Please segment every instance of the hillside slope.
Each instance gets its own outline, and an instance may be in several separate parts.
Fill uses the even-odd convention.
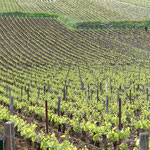
[[[140,0],[141,1],[121,0],[85,0],[34,0],[1,0],[0,3],[1,6],[0,11],[3,12],[17,11],[30,12],[45,12],[61,14],[62,15],[67,16],[73,20],[78,22],[81,21],[93,21],[97,20],[101,21],[120,20],[149,20],[150,18],[150,1]]]
[[[75,66],[77,62],[82,64],[91,63],[98,61],[105,62],[113,64],[130,64],[140,62],[148,62],[149,54],[149,42],[150,37],[148,33],[141,29],[131,31],[127,29],[123,30],[119,30],[85,31],[79,31],[67,29],[66,27],[58,22],[57,19],[43,19],[33,18],[35,19],[27,18],[11,18],[0,17],[0,53],[2,57],[1,62],[4,58],[7,60],[17,61],[22,64],[25,60],[24,65],[29,62],[35,64],[53,63],[56,61],[66,64],[66,65],[71,63]],[[146,35],[147,40],[143,40]]]

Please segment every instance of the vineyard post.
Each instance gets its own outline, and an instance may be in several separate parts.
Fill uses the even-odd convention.
[[[60,106],[60,102],[61,98],[59,96],[58,98],[58,116],[62,115],[61,114]]]
[[[149,137],[148,133],[141,133],[140,135],[139,146],[139,150],[149,150]]]
[[[119,98],[119,129],[121,132],[121,98]]]
[[[7,69],[6,81],[6,96],[8,91],[8,86],[7,82],[8,78],[8,71]]]
[[[138,83],[137,88],[137,92],[139,90],[139,86],[140,86]]]
[[[15,137],[14,126],[14,122],[10,121],[9,121],[5,123],[4,126],[4,142],[5,140],[4,145],[4,150],[15,150]]]
[[[117,90],[117,102],[119,102],[119,87]]]
[[[66,85],[66,100],[67,98],[67,97],[68,85]]]
[[[91,88],[91,94],[90,98],[91,96],[91,102],[93,100],[92,95],[93,97],[93,90]]]
[[[88,97],[88,96],[87,92],[88,94],[87,87],[87,83],[85,86],[86,91],[85,92],[86,97]]]
[[[50,92],[50,85],[48,83],[48,87],[47,92]]]
[[[108,91],[107,84],[107,83],[106,81],[105,87],[106,93]]]
[[[102,135],[103,138],[104,150],[107,150],[107,139],[106,135]]]
[[[100,81],[100,92],[102,89],[102,83]]]
[[[82,83],[82,88],[81,88],[83,92],[84,88],[84,83],[82,81],[81,85]]]
[[[45,107],[46,119],[46,133],[48,133],[48,109],[47,100],[45,100]]]
[[[120,132],[122,128],[121,123],[121,98],[119,98],[119,130]],[[119,146],[121,144],[121,140],[119,136]]]
[[[11,100],[11,90],[9,86],[9,97]]]
[[[0,137],[0,150],[1,150],[5,149],[2,147],[4,146],[3,143],[4,143],[4,139]]]
[[[13,115],[13,109],[14,105],[13,107],[14,103],[14,98],[12,96],[11,98],[10,101],[11,99],[10,106],[10,114]]]
[[[149,100],[149,93],[148,88],[146,88],[147,98],[147,103]]]
[[[102,83],[100,83],[100,94],[102,95],[103,94],[102,89]]]
[[[145,89],[143,84],[142,86],[143,94],[145,94]]]
[[[63,89],[64,93],[64,99],[66,102],[66,86],[64,86],[64,91]]]
[[[98,85],[97,87],[97,103],[99,100],[99,94],[98,91],[99,93],[98,89]]]
[[[30,84],[28,84],[28,88],[30,92]]]
[[[90,88],[88,84],[88,98],[89,100],[89,95],[90,91],[89,93]]]
[[[38,87],[38,99],[40,99],[40,87]]]
[[[130,90],[130,105],[131,103],[131,88]]]
[[[26,85],[24,88],[24,89],[26,93]]]
[[[109,113],[108,106],[108,94],[106,97],[106,113],[108,114]]]
[[[121,84],[119,87],[119,90],[121,90]]]
[[[33,80],[32,77],[32,73],[31,76],[31,80],[32,78],[31,83],[31,87],[32,85]]]

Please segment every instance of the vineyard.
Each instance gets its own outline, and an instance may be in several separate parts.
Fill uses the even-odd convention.
[[[148,0],[85,0],[54,0],[0,0],[0,12],[12,12],[16,11],[27,12],[44,12],[60,14],[66,16],[70,18],[74,21],[80,22],[81,21],[96,21],[100,20],[100,21],[121,20],[149,20],[150,18],[150,1]]]
[[[104,149],[112,149],[120,146],[123,149],[132,149],[137,147],[137,140],[140,132],[145,131],[149,132],[150,127],[149,116],[149,97],[150,79],[149,42],[150,38],[149,34],[142,29],[128,30],[130,29],[114,30],[99,30],[95,31],[91,30],[85,31],[71,30],[67,28],[55,19],[0,17],[0,24],[0,94],[1,111],[0,119],[2,123],[8,120],[14,120],[18,136],[22,136],[28,139],[29,145],[33,146],[37,145],[44,149],[48,147],[52,149]],[[45,134],[45,103],[46,99],[48,104],[48,125],[49,133]],[[12,97],[14,101],[14,115],[9,115],[9,106]],[[121,128],[119,128],[119,100],[121,100],[122,106],[122,111]]]
[[[15,142],[17,150],[29,149],[30,150],[72,150],[138,150],[139,146],[139,134],[145,132],[150,135],[150,66],[150,32],[138,27],[127,28],[122,25],[121,29],[117,28],[97,29],[73,29],[66,24],[73,22],[81,23],[90,21],[93,27],[92,21],[110,21],[114,20],[129,21],[141,21],[146,20],[149,24],[150,14],[150,1],[146,0],[104,0],[106,1],[98,0],[31,0],[0,0],[0,111],[0,137],[3,137],[4,123],[8,121],[13,121],[15,126],[16,138]]]

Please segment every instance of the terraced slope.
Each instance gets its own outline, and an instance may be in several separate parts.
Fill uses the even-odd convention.
[[[49,0],[1,0],[0,3],[0,12],[20,11],[25,12],[45,12],[61,14],[62,15],[67,16],[72,19],[72,20],[77,22],[82,21],[93,21],[97,20],[101,21],[120,20],[149,20],[150,18],[150,2],[148,1],[142,0],[138,1],[124,0],[104,0],[106,1],[100,0]]]

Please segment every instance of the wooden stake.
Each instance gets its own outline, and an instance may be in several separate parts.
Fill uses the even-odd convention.
[[[93,99],[93,90],[91,88],[91,97],[90,95],[92,101]]]
[[[46,119],[46,133],[48,133],[48,109],[47,100],[45,100],[45,107]]]
[[[11,98],[10,101],[11,99],[10,106],[10,114],[13,115],[13,109],[14,105],[13,107],[14,103],[14,98],[12,96]]]
[[[145,89],[143,84],[142,86],[143,94],[145,94]]]
[[[102,90],[102,83],[100,83],[100,93]]]
[[[147,103],[149,100],[149,93],[148,88],[146,88],[147,98]]]
[[[66,102],[66,86],[64,86],[64,91],[63,89],[64,93],[64,99]]]
[[[107,83],[106,81],[105,87],[106,93],[108,91],[107,84]]]
[[[7,122],[4,124],[4,141],[5,139],[4,146],[4,150],[15,150],[15,136],[14,127],[14,123],[11,121]]]
[[[88,99],[89,97],[90,91],[89,93],[90,89],[89,84],[88,87]]]
[[[117,90],[117,102],[119,102],[119,87]]]
[[[119,128],[120,132],[122,128],[121,125],[121,99],[119,97]]]
[[[131,103],[131,88],[130,90],[130,105]]]
[[[140,136],[139,146],[139,150],[149,150],[149,137],[148,133],[141,133]]]
[[[40,88],[38,86],[38,99],[40,99]]]
[[[84,83],[82,81],[81,86],[82,84],[81,90],[84,91]]]
[[[48,92],[50,92],[50,85],[48,85],[47,93]]]
[[[2,138],[0,138],[0,150],[3,150],[4,149],[3,146],[4,139]]]
[[[28,84],[28,88],[30,92],[30,84]]]
[[[121,123],[121,99],[119,97],[119,130],[121,131],[122,128]],[[121,140],[119,136],[119,146],[121,144]]]
[[[99,100],[99,92],[98,94],[99,90],[98,92],[98,86],[97,88],[97,103]]]
[[[11,100],[11,90],[9,86],[9,97]]]
[[[60,102],[61,98],[59,96],[58,98],[58,116],[62,115],[61,114],[60,106]]]
[[[108,94],[106,97],[106,113],[108,114],[109,113],[108,106]]]
[[[85,94],[87,98],[88,96],[87,84],[85,86],[86,91],[85,89]]]

